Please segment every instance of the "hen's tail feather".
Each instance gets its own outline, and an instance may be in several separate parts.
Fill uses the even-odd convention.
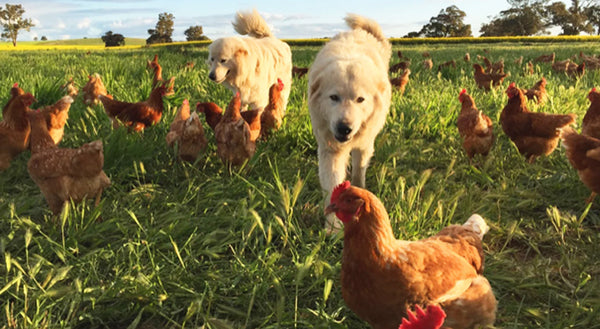
[[[484,235],[488,232],[490,228],[489,227],[481,216],[477,214],[472,214],[469,218],[463,225],[464,227],[468,227],[472,229],[473,231],[479,235],[480,239],[482,239]]]
[[[273,36],[271,31],[268,25],[264,19],[263,19],[255,8],[252,12],[237,12],[235,21],[232,24],[236,32],[237,32],[241,35],[248,35],[255,38],[262,38],[269,37]]]
[[[565,127],[563,128],[562,128],[560,133],[560,137],[563,141],[563,143],[567,141],[571,136],[577,135],[576,131],[571,127]]]

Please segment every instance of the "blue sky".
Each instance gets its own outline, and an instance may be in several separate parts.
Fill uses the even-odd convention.
[[[478,35],[480,25],[510,6],[506,1],[474,0],[445,1],[437,0],[400,1],[338,0],[269,0],[239,1],[173,0],[169,1],[145,0],[24,0],[15,2],[23,5],[26,11],[24,17],[33,19],[36,26],[29,32],[20,32],[19,41],[28,41],[36,37],[46,36],[49,40],[99,37],[109,30],[127,37],[148,38],[147,30],[155,27],[159,13],[167,12],[174,14],[175,22],[173,38],[176,42],[185,40],[184,32],[189,26],[198,25],[203,26],[204,34],[213,39],[221,37],[235,35],[231,22],[237,10],[247,10],[255,8],[264,16],[278,38],[296,38],[329,37],[346,28],[342,18],[351,11],[379,21],[387,37],[401,37],[411,31],[417,31],[442,9],[454,4],[467,13],[465,23],[471,24],[474,35]]]

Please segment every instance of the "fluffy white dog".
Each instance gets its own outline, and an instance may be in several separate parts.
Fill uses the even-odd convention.
[[[250,13],[238,12],[233,27],[240,35],[250,35],[246,38],[238,37],[228,37],[215,40],[209,47],[208,63],[211,67],[209,77],[214,82],[222,84],[234,92],[239,92],[243,106],[249,105],[249,109],[262,109],[269,103],[269,88],[280,78],[284,85],[281,95],[284,111],[287,105],[292,79],[292,57],[290,47],[285,43],[273,36],[269,27],[265,21],[255,9]]]
[[[349,156],[352,156],[352,166],[351,181],[354,186],[365,187],[365,173],[374,151],[374,141],[376,136],[383,127],[389,110],[391,99],[391,87],[388,77],[388,71],[391,54],[391,45],[384,36],[379,25],[372,20],[350,13],[344,20],[352,30],[338,34],[318,53],[309,71],[308,86],[309,108],[313,132],[318,143],[319,176],[322,189],[327,193],[325,205],[329,204],[330,196],[333,188],[345,180]],[[330,215],[327,222],[327,228],[336,230],[340,224]]]

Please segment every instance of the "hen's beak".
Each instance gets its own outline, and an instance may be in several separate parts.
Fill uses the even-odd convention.
[[[329,214],[337,212],[338,210],[337,206],[333,203],[330,203],[326,208],[324,212],[325,216],[329,215]]]

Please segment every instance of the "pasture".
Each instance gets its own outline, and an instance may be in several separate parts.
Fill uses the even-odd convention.
[[[343,236],[327,236],[323,230],[322,199],[317,170],[317,147],[311,129],[306,96],[307,78],[294,79],[284,126],[259,145],[255,156],[243,168],[229,169],[216,156],[213,132],[205,125],[209,147],[195,164],[181,163],[164,141],[177,106],[187,97],[191,103],[211,101],[225,107],[232,93],[208,80],[206,48],[179,47],[90,52],[83,50],[0,52],[0,104],[7,102],[10,88],[15,82],[38,99],[33,109],[56,102],[63,94],[59,87],[71,76],[81,89],[90,73],[99,72],[109,93],[121,101],[145,100],[151,89],[152,77],[145,62],[158,52],[165,79],[175,75],[175,94],[165,100],[166,110],[161,122],[139,134],[112,128],[102,106],[86,107],[79,96],[71,106],[62,147],[75,147],[100,138],[104,143],[106,173],[112,181],[97,209],[90,203],[70,207],[59,218],[53,218],[42,195],[26,170],[29,152],[21,153],[0,177],[0,328],[368,328],[345,305],[340,292],[339,275]],[[552,71],[549,64],[536,64],[534,75],[525,75],[525,63],[541,54],[555,52],[558,61],[579,53],[598,54],[600,50],[594,43],[532,43],[396,45],[392,62],[397,63],[396,49],[412,60],[410,81],[403,96],[394,94],[387,123],[376,141],[376,152],[367,173],[367,187],[384,201],[397,237],[412,240],[430,236],[450,223],[461,223],[473,213],[481,214],[492,228],[483,240],[486,253],[485,274],[495,291],[499,306],[497,328],[600,328],[600,200],[585,204],[589,192],[568,162],[560,145],[552,154],[529,165],[501,130],[498,120],[507,98],[504,92],[510,81],[528,89],[542,76],[547,77],[549,100],[543,107],[529,103],[531,111],[578,114],[578,124],[590,104],[586,97],[592,86],[600,87],[600,71],[590,71],[578,81]],[[477,158],[470,166],[455,125],[460,106],[457,98],[461,88],[466,88],[480,108],[493,119],[496,142],[487,158]],[[479,53],[494,61],[504,59],[509,76],[500,89],[486,93],[476,88],[471,65]],[[292,47],[295,66],[309,66],[320,47]],[[428,51],[434,60],[434,71],[423,70],[421,52]],[[435,71],[437,64],[455,59],[458,67]],[[190,61],[197,63],[192,71],[185,71],[184,64]],[[462,61],[465,52],[471,53],[471,63]],[[512,62],[523,55],[523,65]]]

